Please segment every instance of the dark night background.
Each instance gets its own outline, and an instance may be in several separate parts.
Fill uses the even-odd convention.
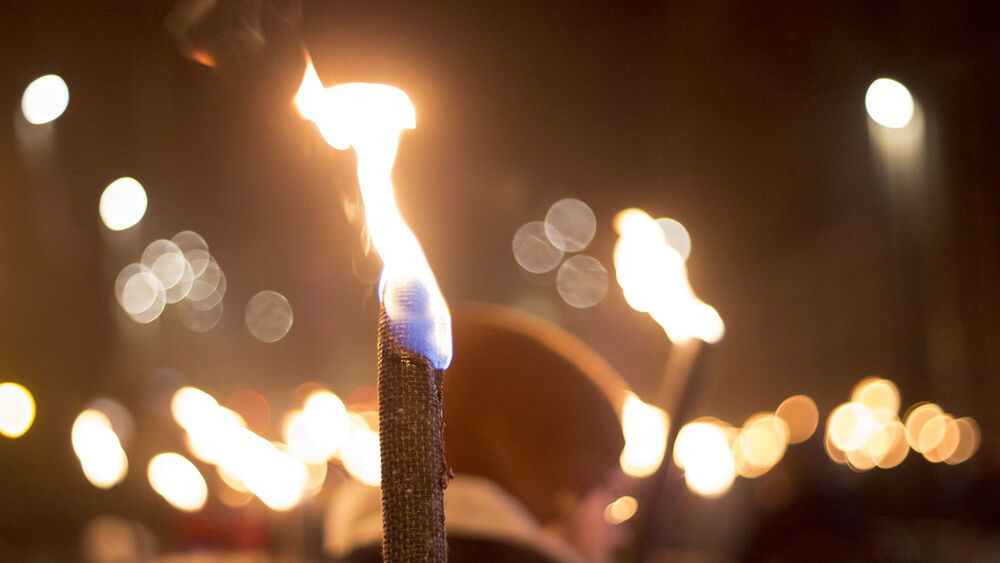
[[[0,379],[20,382],[33,392],[39,408],[34,427],[20,440],[0,439],[0,560],[50,561],[78,557],[79,530],[94,514],[113,513],[143,521],[170,548],[178,514],[151,492],[144,467],[154,452],[182,448],[181,438],[149,401],[152,375],[166,368],[218,397],[244,387],[258,390],[281,412],[300,383],[317,380],[341,395],[374,382],[377,259],[365,255],[360,223],[344,212],[358,203],[353,154],[331,150],[291,106],[309,51],[324,82],[385,82],[406,90],[417,109],[417,129],[404,134],[395,171],[397,201],[424,248],[447,300],[513,304],[545,313],[602,353],[642,396],[653,392],[671,346],[651,318],[629,309],[612,279],[613,216],[628,206],[682,221],[694,239],[689,268],[693,288],[726,320],[727,334],[709,356],[691,416],[713,415],[735,424],[797,392],[814,397],[823,420],[858,380],[874,374],[896,381],[905,407],[926,399],[982,425],[983,445],[976,457],[959,467],[932,465],[913,453],[898,469],[856,473],[825,458],[820,431],[761,480],[739,480],[726,498],[708,502],[678,490],[665,542],[678,552],[752,558],[782,549],[802,559],[835,532],[857,539],[860,553],[929,560],[1000,555],[1000,408],[1000,200],[998,189],[1000,28],[987,3],[597,3],[566,8],[541,3],[221,2],[237,14],[259,8],[259,43],[245,42],[246,31],[219,14],[193,41],[218,57],[214,69],[191,60],[163,24],[174,2],[7,2],[0,15],[0,217]],[[171,307],[149,326],[130,321],[114,301],[114,276],[151,241],[186,229],[202,233],[229,279],[223,320],[206,335],[188,331]],[[590,204],[598,220],[597,236],[587,251],[612,272],[610,292],[598,306],[578,311],[562,303],[549,278],[524,275],[510,253],[513,233],[565,196]],[[863,99],[868,83],[885,75],[907,84],[927,115],[928,153],[918,213],[893,201],[873,154]],[[128,479],[108,492],[85,481],[68,440],[74,416],[97,396],[112,396],[131,408],[137,427]],[[150,201],[144,221],[127,231],[110,232],[97,217],[97,201],[108,182],[126,174],[142,181]],[[253,340],[243,323],[244,303],[261,288],[282,292],[292,305],[296,320],[288,336],[273,345]],[[69,109],[40,136],[20,116],[20,96],[31,79],[50,72],[64,77],[70,89]]]

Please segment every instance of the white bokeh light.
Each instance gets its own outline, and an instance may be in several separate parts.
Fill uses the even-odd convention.
[[[255,338],[264,342],[273,343],[283,338],[291,328],[293,321],[293,315],[291,307],[286,298],[278,292],[266,290],[258,293],[251,298],[246,308],[245,321],[248,328]]]
[[[549,209],[545,218],[545,233],[550,242],[556,247],[563,251],[572,252],[580,251],[586,248],[593,238],[596,231],[596,220],[593,212],[587,204],[577,199],[567,198],[556,202]]]
[[[522,268],[531,273],[540,274],[548,272],[555,268],[563,258],[563,251],[552,244],[547,237],[545,224],[540,221],[532,221],[521,226],[514,235],[512,243],[512,248],[515,259]]]
[[[897,81],[887,78],[879,78],[870,85],[865,96],[865,106],[870,117],[876,122],[883,126],[895,129],[902,128],[909,124],[914,114],[914,101],[908,89]]]
[[[576,308],[587,308],[597,305],[606,295],[608,287],[608,274],[606,268],[595,258],[584,255],[576,255],[566,260],[560,267],[557,273],[556,286],[561,297],[568,304]]]
[[[68,87],[61,77],[51,74],[36,79],[27,86],[22,97],[21,106],[24,117],[30,123],[38,125],[53,121],[62,115],[68,105],[69,97]]]
[[[144,189],[138,181],[130,177],[124,177],[116,180],[107,186],[102,194],[99,204],[99,211],[103,222],[110,230],[119,231],[127,229],[138,223],[143,217],[147,208],[147,197]]]

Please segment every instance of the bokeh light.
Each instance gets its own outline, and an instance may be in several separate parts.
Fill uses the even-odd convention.
[[[270,508],[277,511],[287,511],[299,503],[309,482],[308,470],[301,460],[248,429],[245,422],[239,414],[218,404],[212,396],[191,386],[178,390],[170,405],[175,420],[186,430],[190,450],[198,459],[215,465],[228,484],[236,490],[245,489],[250,491]]]
[[[112,429],[118,437],[122,444],[128,444],[133,436],[135,427],[133,418],[129,410],[120,402],[114,399],[107,397],[99,397],[89,403],[88,408],[98,411],[107,417]]]
[[[161,312],[166,303],[163,287],[158,278],[149,271],[141,271],[134,274],[126,281],[122,293],[122,306],[125,311],[134,318],[147,312],[155,307]]]
[[[625,445],[620,455],[620,464],[623,471],[633,477],[644,477],[653,474],[661,463],[664,456],[669,425],[668,416],[663,410],[644,402],[631,392],[627,392],[622,408],[622,428],[625,441]]]
[[[340,449],[350,436],[351,424],[347,411],[342,401],[334,394],[326,390],[313,393],[306,400],[303,409],[305,426],[308,433],[313,442],[323,449],[327,458],[332,457]]]
[[[875,417],[867,406],[861,403],[852,402],[839,405],[831,414],[828,420],[827,431],[833,444],[839,449],[845,452],[856,450],[865,445],[870,435],[878,426]]]
[[[921,452],[937,444],[926,442],[936,440],[940,434],[929,433],[925,435],[923,431],[925,426],[932,420],[944,414],[940,407],[933,403],[923,403],[912,406],[906,415],[905,422],[907,436],[910,446],[914,451]],[[938,426],[940,433],[943,434],[943,428]]]
[[[142,185],[132,177],[123,177],[114,181],[105,188],[99,200],[99,213],[105,226],[112,231],[119,231],[127,229],[139,223],[147,210],[147,195]]]
[[[897,466],[904,461],[910,450],[906,435],[906,429],[899,420],[894,420],[877,429],[868,440],[868,451],[876,465],[884,470]]]
[[[789,444],[798,444],[812,436],[818,424],[819,416],[817,407],[812,399],[805,395],[795,395],[788,398],[780,404],[775,413],[779,417],[786,423],[789,432],[788,439]]]
[[[10,438],[18,438],[28,431],[34,421],[36,410],[34,398],[27,388],[17,383],[5,382],[0,385],[0,434]]]
[[[663,232],[666,244],[678,253],[685,262],[688,258],[691,251],[691,239],[687,230],[681,223],[674,219],[670,218],[659,218],[655,220]]]
[[[293,315],[291,307],[286,298],[278,292],[266,290],[257,293],[250,299],[246,308],[245,317],[246,326],[254,337],[263,342],[272,343],[281,340],[289,331],[293,322]]]
[[[972,418],[966,417],[955,419],[955,424],[959,434],[958,442],[954,451],[948,458],[944,460],[947,464],[953,465],[961,463],[969,459],[978,449],[981,440],[979,426]]]
[[[62,78],[57,75],[51,74],[37,78],[27,86],[22,96],[21,105],[22,112],[26,120],[30,123],[38,125],[53,121],[62,115],[68,105],[69,97],[68,87]]]
[[[147,476],[152,488],[170,504],[180,510],[187,512],[196,512],[203,507],[207,499],[208,491],[206,481],[193,463],[178,453],[167,452],[158,454],[152,458],[148,466]]]
[[[118,275],[115,285],[115,295],[122,308],[134,321],[146,324],[154,321],[162,314],[167,304],[178,304],[180,317],[183,323],[194,332],[208,332],[221,321],[223,311],[222,302],[227,287],[226,278],[214,257],[209,254],[204,239],[194,231],[182,231],[169,240],[163,239],[155,240],[146,247],[139,262],[125,266]]]
[[[684,425],[678,434],[673,455],[676,464],[684,470],[685,482],[690,490],[703,497],[714,498],[722,496],[731,488],[736,476],[735,461],[725,432],[720,426],[707,422],[695,422]]]
[[[116,485],[125,478],[128,468],[127,458],[119,440],[112,428],[111,422],[103,413],[88,408],[80,413],[74,422],[71,432],[71,440],[73,448],[81,464],[85,476],[90,483],[99,488],[108,489]]]
[[[347,472],[359,482],[372,487],[378,486],[381,481],[381,463],[379,434],[370,427],[363,416],[352,412],[349,416],[351,423],[351,431],[348,439],[341,449],[339,456]]]
[[[611,503],[604,509],[604,519],[609,524],[615,525],[620,524],[632,518],[636,513],[638,506],[638,502],[633,496],[622,496]]]
[[[947,413],[933,418],[925,424],[921,431],[919,440],[925,459],[934,463],[942,462],[953,454],[958,445],[960,436],[958,427],[954,423],[954,418]]]
[[[584,255],[577,255],[565,260],[557,272],[556,285],[559,294],[566,303],[577,308],[588,308],[598,304],[606,296],[608,285],[608,278],[607,271],[601,262],[592,257]]]
[[[194,332],[205,333],[217,326],[223,315],[223,305],[221,301],[218,302],[210,308],[203,310],[199,308],[187,301],[182,301],[178,307],[178,313],[182,323]]]
[[[788,443],[788,427],[784,420],[770,413],[758,413],[748,418],[741,429],[734,443],[733,452],[737,470],[741,476],[752,478],[764,474],[780,461],[784,454]]]
[[[563,251],[553,245],[547,238],[545,224],[541,221],[532,221],[521,226],[516,232],[513,238],[512,247],[515,259],[522,268],[531,273],[540,274],[548,272],[558,266],[564,255]]]
[[[873,411],[883,410],[892,412],[894,416],[898,412],[900,404],[900,397],[898,389],[892,381],[875,377],[863,379],[852,389],[851,401],[864,404]]]
[[[872,82],[867,91],[865,97],[865,105],[869,116],[876,122],[883,126],[895,129],[902,128],[909,124],[914,114],[914,101],[908,89],[897,81],[887,78],[880,78]]]
[[[556,202],[549,209],[544,220],[545,235],[554,247],[567,252],[576,252],[585,249],[594,237],[596,230],[596,220],[593,212],[587,204],[577,199],[567,198]]]

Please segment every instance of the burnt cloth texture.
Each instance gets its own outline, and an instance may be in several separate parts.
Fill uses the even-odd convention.
[[[443,494],[448,472],[444,461],[442,407],[442,371],[434,368],[428,360],[418,353],[404,348],[399,343],[398,326],[392,327],[383,306],[380,310],[378,336],[378,378],[383,520],[383,558],[386,563],[420,562],[444,562],[448,558],[444,522]]]

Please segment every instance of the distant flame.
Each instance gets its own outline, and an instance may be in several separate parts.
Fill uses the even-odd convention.
[[[715,309],[698,299],[694,294],[689,283],[683,257],[668,245],[661,227],[646,213],[637,209],[626,209],[617,216],[615,225],[620,237],[615,246],[614,259],[618,281],[629,305],[640,312],[647,312],[663,327],[671,341],[676,344],[697,338],[709,343],[720,341],[724,333],[724,324]]]
[[[406,94],[400,89],[383,84],[349,83],[324,88],[310,60],[295,102],[303,117],[316,123],[326,142],[340,151],[353,146],[357,154],[358,174],[368,231],[384,264],[378,292],[395,331],[404,346],[425,356],[440,370],[450,365],[452,351],[450,313],[418,241],[401,216],[395,204],[391,175],[401,130],[415,128],[415,109]]]

